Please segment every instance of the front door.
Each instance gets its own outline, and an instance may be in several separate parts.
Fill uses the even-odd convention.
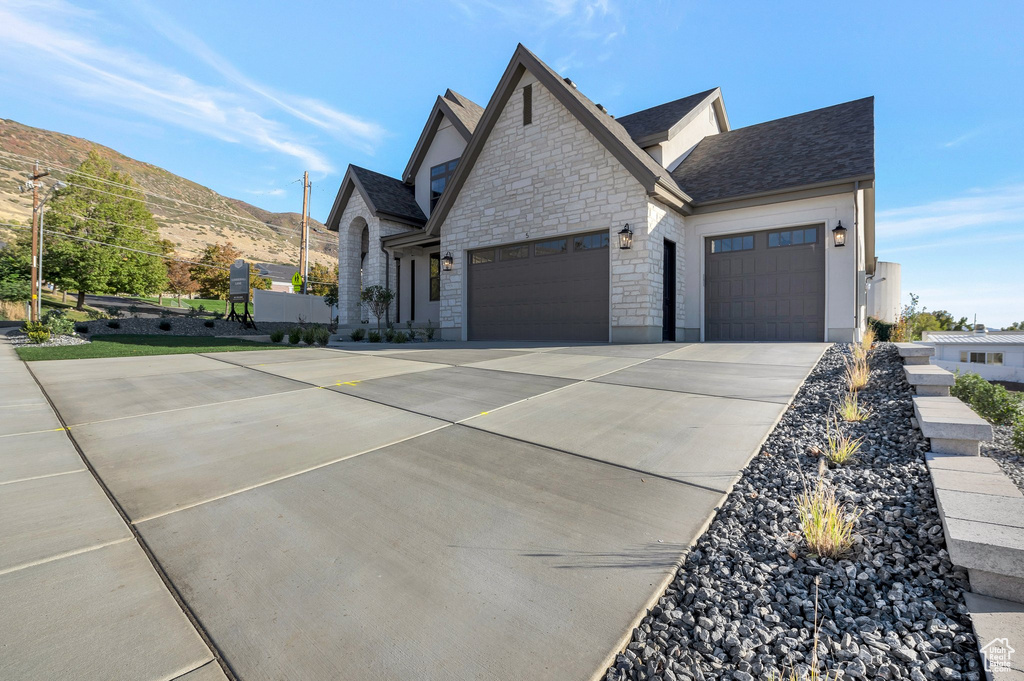
[[[664,244],[663,285],[663,341],[676,341],[676,336],[676,243],[665,239]]]

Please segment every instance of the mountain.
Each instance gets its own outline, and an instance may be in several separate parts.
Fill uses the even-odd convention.
[[[301,216],[298,212],[272,213],[242,201],[223,196],[206,187],[176,175],[157,166],[133,159],[109,148],[78,137],[24,125],[12,120],[0,119],[0,222],[15,222],[27,225],[31,222],[32,197],[30,192],[22,193],[18,189],[29,177],[32,161],[38,159],[41,169],[49,170],[53,179],[62,180],[85,159],[90,150],[94,150],[109,161],[116,170],[129,174],[140,188],[147,192],[145,199],[157,222],[162,237],[176,243],[178,252],[186,257],[196,256],[207,244],[231,241],[250,261],[297,265]],[[337,265],[337,236],[319,222],[310,218],[310,260],[332,266]],[[0,228],[0,241],[11,240],[14,230]]]

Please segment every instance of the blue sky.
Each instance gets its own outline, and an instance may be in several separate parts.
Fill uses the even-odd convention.
[[[435,97],[449,87],[485,105],[517,43],[522,42],[617,116],[715,86],[721,86],[732,125],[738,127],[870,95],[876,96],[878,257],[902,263],[903,291],[921,294],[922,304],[1000,326],[1024,317],[1024,2],[695,3],[600,0],[433,0],[429,2],[121,2],[49,0],[0,0],[0,117],[87,138],[272,211],[300,210],[300,174],[308,168],[313,177],[312,214],[323,221],[348,162],[399,175]]]

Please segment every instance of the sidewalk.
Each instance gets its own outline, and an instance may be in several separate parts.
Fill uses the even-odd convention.
[[[0,335],[0,519],[0,598],[4,615],[0,620],[0,678],[13,680],[58,679],[107,679],[209,681],[226,678],[211,652],[175,600],[133,534],[85,464],[27,368],[7,341]]]

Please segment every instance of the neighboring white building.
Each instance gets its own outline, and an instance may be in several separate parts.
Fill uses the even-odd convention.
[[[983,328],[977,331],[949,331],[925,332],[921,343],[934,346],[937,351],[931,362],[948,370],[975,373],[986,379],[1011,382],[1024,383],[1024,331],[998,331],[989,333]]]
[[[738,129],[731,128],[721,91],[715,88],[615,119],[520,44],[485,108],[450,90],[436,100],[401,179],[353,166],[348,167],[326,225],[339,233],[339,305],[342,326],[360,324],[359,291],[365,286],[382,283],[397,293],[389,315],[391,322],[439,325],[444,339],[581,340],[640,342],[726,340],[850,341],[859,338],[866,321],[867,278],[874,274],[874,136],[872,97]]]
[[[867,316],[889,323],[895,323],[901,312],[901,267],[899,263],[879,261],[876,266],[874,275],[868,279],[867,298]]]

